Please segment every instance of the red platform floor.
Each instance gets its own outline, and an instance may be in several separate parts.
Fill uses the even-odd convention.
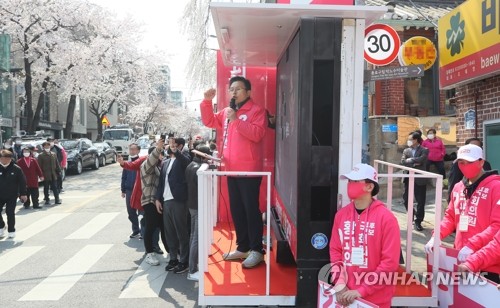
[[[209,271],[204,275],[205,289],[204,287],[206,297],[215,295],[219,296],[256,295],[265,295],[266,288],[266,267],[264,262],[252,269],[243,269],[240,261],[223,261],[222,254],[236,249],[236,245],[235,241],[236,237],[233,224],[219,223],[214,230],[214,243],[211,249],[211,255],[208,262]],[[276,259],[275,250],[270,250],[270,295],[276,295],[295,296],[297,291],[296,286],[297,273],[296,266],[283,265],[276,263]]]

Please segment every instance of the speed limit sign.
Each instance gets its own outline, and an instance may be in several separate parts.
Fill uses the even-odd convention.
[[[373,24],[366,28],[365,32],[364,49],[364,57],[367,62],[379,66],[389,65],[398,55],[401,42],[398,33],[390,26],[382,24]]]

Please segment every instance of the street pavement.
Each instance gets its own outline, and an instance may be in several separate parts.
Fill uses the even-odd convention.
[[[131,225],[127,217],[125,202],[121,197],[120,187],[121,169],[117,164],[105,166],[96,171],[86,170],[82,175],[69,175],[64,183],[65,192],[61,195],[62,205],[44,206],[42,210],[25,209],[19,202],[16,211],[16,239],[0,238],[0,307],[137,307],[141,306],[154,307],[197,307],[198,282],[188,281],[185,274],[166,273],[164,269],[168,259],[163,258],[160,266],[152,267],[144,263],[144,248],[142,240],[129,238],[131,231]],[[43,189],[40,189],[40,200],[43,200]]]

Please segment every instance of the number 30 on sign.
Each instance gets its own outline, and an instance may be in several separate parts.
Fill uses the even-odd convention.
[[[374,24],[367,27],[365,31],[364,50],[364,57],[366,61],[374,65],[381,66],[390,64],[398,55],[401,43],[398,33],[390,26],[382,24]]]

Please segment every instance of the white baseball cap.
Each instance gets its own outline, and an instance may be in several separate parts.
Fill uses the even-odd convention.
[[[483,152],[482,148],[476,145],[472,144],[468,144],[459,148],[457,158],[457,160],[462,159],[471,162],[476,161],[480,159],[483,159]]]
[[[348,173],[340,176],[340,179],[345,179],[357,181],[358,180],[365,180],[367,179],[372,181],[376,183],[378,183],[378,178],[377,171],[371,166],[367,164],[365,164],[359,163],[354,166],[351,172]]]

